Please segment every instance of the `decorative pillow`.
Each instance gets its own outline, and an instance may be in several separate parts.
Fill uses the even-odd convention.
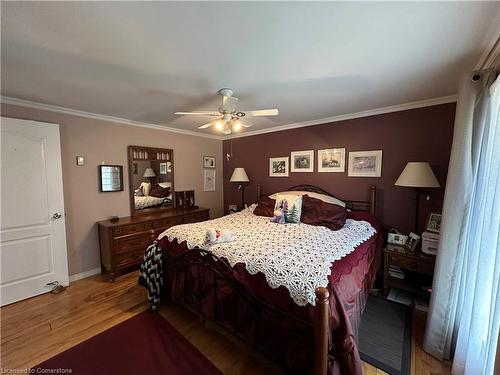
[[[263,196],[260,200],[257,206],[254,210],[253,213],[256,215],[261,216],[272,217],[274,214],[274,209],[277,201],[266,196]]]
[[[144,196],[144,193],[143,188],[141,185],[139,188],[134,191],[134,195],[137,196]]]
[[[159,198],[163,198],[168,196],[170,193],[170,188],[164,188],[158,185],[153,185],[151,188],[149,195],[153,197]]]
[[[171,182],[160,182],[158,185],[164,188],[171,188]]]
[[[334,197],[327,195],[313,192],[301,191],[283,191],[285,192],[280,192],[273,194],[269,196],[271,199],[275,199],[276,195],[279,194],[285,194],[302,195],[306,195],[306,194],[310,197],[316,198],[328,203],[333,204],[339,205],[340,206],[345,207],[345,202],[342,201]]]
[[[149,182],[142,182],[140,186],[141,189],[142,187],[143,194],[144,196],[148,196],[150,193],[151,187],[151,183]]]
[[[342,228],[345,224],[347,212],[345,208],[338,205],[327,203],[319,199],[303,195],[301,223],[319,226],[324,226],[332,230],[337,230]]]
[[[286,200],[288,205],[287,211],[285,215],[285,219],[287,223],[298,223],[300,222],[302,207],[302,196],[295,194],[276,194],[276,203],[283,201],[281,200]],[[277,207],[274,208],[277,209]]]

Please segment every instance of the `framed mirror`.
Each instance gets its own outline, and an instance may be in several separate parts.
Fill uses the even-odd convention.
[[[174,207],[174,171],[173,150],[139,146],[129,146],[128,149],[130,194],[131,214],[134,215],[149,214]]]
[[[99,173],[99,183],[101,192],[114,192],[123,191],[123,167],[118,165],[98,165]]]

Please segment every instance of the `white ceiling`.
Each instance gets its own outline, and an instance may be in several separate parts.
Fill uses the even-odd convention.
[[[240,101],[239,109],[247,110],[278,107],[280,111],[279,117],[255,119],[253,130],[318,119],[404,103],[442,97],[455,94],[460,75],[473,69],[490,42],[500,22],[500,2],[355,2],[347,3],[183,2],[1,2],[1,41],[2,95],[137,121],[196,131],[205,119],[174,115],[175,111],[216,109],[220,99],[216,93],[219,88],[232,87]],[[208,134],[215,130],[209,129],[199,131]]]

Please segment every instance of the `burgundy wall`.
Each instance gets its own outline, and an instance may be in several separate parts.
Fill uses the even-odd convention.
[[[408,161],[429,161],[442,187],[433,190],[430,201],[421,198],[420,232],[424,227],[428,212],[441,209],[452,140],[455,109],[455,103],[446,104],[379,115],[235,139],[224,141],[223,146],[224,156],[229,153],[232,145],[233,157],[228,161],[224,158],[224,205],[226,211],[229,204],[239,204],[241,197],[237,187],[229,182],[234,167],[244,167],[249,177],[250,181],[245,190],[246,203],[256,202],[257,184],[261,184],[263,193],[271,193],[283,190],[298,184],[310,184],[318,186],[342,199],[353,200],[365,200],[367,196],[367,187],[372,184],[377,187],[377,215],[387,227],[395,227],[406,233],[413,229],[415,208],[414,193],[411,189],[394,186],[396,180]],[[269,177],[269,157],[290,156],[291,151],[311,150],[315,150],[315,173],[290,173],[288,177]],[[383,150],[382,178],[347,177],[348,159],[348,151]],[[317,149],[346,147],[346,168],[344,173],[317,173]]]

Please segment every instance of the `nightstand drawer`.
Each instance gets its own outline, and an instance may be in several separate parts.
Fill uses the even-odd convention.
[[[403,268],[417,272],[422,273],[428,274],[432,275],[434,266],[431,262],[424,262],[402,256],[395,255],[391,255],[390,264],[396,265]]]

